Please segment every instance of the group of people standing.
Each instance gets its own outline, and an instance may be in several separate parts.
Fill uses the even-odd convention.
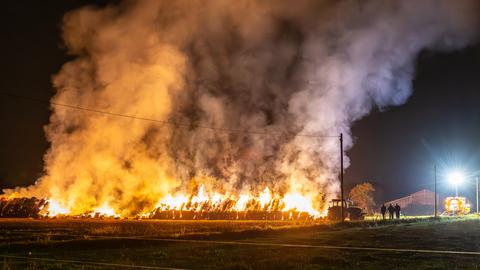
[[[388,208],[384,205],[386,204],[382,204],[381,209],[382,218],[385,219],[385,216],[387,209],[389,213],[389,219],[395,219],[393,218],[399,219],[400,217],[400,215],[401,207],[396,203],[394,207],[391,203]]]

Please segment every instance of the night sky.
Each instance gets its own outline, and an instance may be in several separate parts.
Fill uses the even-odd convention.
[[[407,104],[399,107],[386,108],[374,112],[354,125],[355,146],[348,153],[352,164],[346,171],[345,179],[348,191],[354,184],[366,181],[373,183],[377,190],[376,196],[378,201],[394,199],[424,188],[433,189],[433,164],[438,164],[439,191],[446,195],[453,194],[453,188],[444,182],[443,174],[450,168],[461,166],[473,176],[480,168],[480,44],[459,51],[447,53],[422,52],[418,58],[416,75],[413,84],[414,92]],[[50,77],[57,72],[63,64],[71,59],[62,45],[60,24],[63,13],[94,1],[67,0],[47,1],[9,1],[3,4],[3,14],[0,25],[2,40],[1,46],[2,56],[0,91],[47,100],[54,94]],[[30,185],[42,174],[42,158],[48,147],[42,127],[47,124],[50,112],[48,105],[4,96],[0,96],[0,120],[2,124],[0,135],[0,188]],[[473,195],[474,184],[468,183],[460,188],[460,193]],[[101,5],[104,1],[94,2]]]

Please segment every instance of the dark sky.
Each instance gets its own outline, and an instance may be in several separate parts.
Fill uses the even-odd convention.
[[[473,175],[480,167],[480,44],[460,51],[445,53],[422,52],[418,59],[413,94],[406,105],[375,112],[355,124],[353,128],[356,143],[348,154],[351,159],[351,167],[347,169],[345,177],[347,190],[357,183],[364,181],[371,181],[378,190],[376,196],[379,201],[409,194],[423,188],[433,189],[433,164],[437,162],[440,182],[444,180],[443,174],[450,168],[463,165],[465,170]],[[60,22],[64,12],[94,2],[85,0],[55,0],[27,1],[21,0],[2,3],[2,12],[0,27],[2,57],[0,91],[7,92],[49,100],[54,93],[51,84],[51,78],[70,57],[66,54],[61,41]],[[42,157],[48,147],[42,128],[48,123],[49,105],[0,96],[0,121],[2,125],[0,135],[0,188],[32,184],[42,173]],[[445,194],[452,194],[453,188],[445,183],[439,183],[439,190]],[[474,184],[465,184],[459,191],[473,195]],[[94,1],[100,5],[104,1]]]

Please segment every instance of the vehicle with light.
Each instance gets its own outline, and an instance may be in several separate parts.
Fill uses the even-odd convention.
[[[456,215],[465,215],[469,214],[471,210],[471,206],[466,197],[446,197],[444,201],[444,205],[445,209],[444,213],[441,215],[447,215],[451,216]]]

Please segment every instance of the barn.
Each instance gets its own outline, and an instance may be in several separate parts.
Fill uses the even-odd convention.
[[[434,211],[434,201],[435,193],[427,189],[423,189],[407,196],[396,199],[391,201],[385,202],[385,206],[393,205],[398,204],[402,210],[402,214],[410,216],[433,215]],[[437,202],[438,212],[443,212],[443,204],[441,198],[437,193]]]

